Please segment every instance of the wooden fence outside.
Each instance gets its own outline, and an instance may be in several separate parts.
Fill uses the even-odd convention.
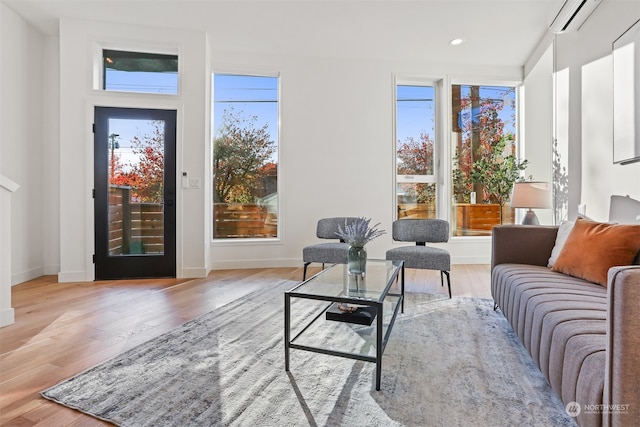
[[[411,203],[403,204],[399,203],[397,206],[398,212],[398,219],[431,219],[436,218],[436,213],[435,204],[431,204],[419,203],[421,204]]]
[[[159,203],[136,203],[131,201],[131,188],[122,186],[110,186],[109,191],[109,255],[144,254],[155,254],[164,252],[164,205]]]
[[[273,214],[269,214],[266,207],[255,204],[237,204],[215,203],[213,207],[214,215],[214,238],[270,238],[277,237],[277,217]]]

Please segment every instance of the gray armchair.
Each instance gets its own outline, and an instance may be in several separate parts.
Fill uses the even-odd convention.
[[[347,264],[349,244],[341,240],[336,234],[340,226],[344,229],[345,225],[359,219],[355,217],[335,217],[320,219],[317,224],[316,236],[321,239],[331,239],[335,242],[330,242],[314,244],[303,248],[303,260],[304,264],[303,277],[304,281],[306,278],[307,268],[309,264],[313,262],[322,263],[323,269],[325,263],[334,264]]]
[[[449,223],[443,220],[435,219],[404,219],[394,221],[392,227],[392,236],[395,241],[415,242],[415,246],[405,246],[391,249],[386,252],[386,260],[404,260],[404,268],[410,268],[434,270],[440,270],[441,286],[444,285],[443,274],[447,277],[449,295],[451,299],[450,269],[451,264],[449,251],[439,248],[427,246],[424,243],[440,243],[447,242],[449,237]]]

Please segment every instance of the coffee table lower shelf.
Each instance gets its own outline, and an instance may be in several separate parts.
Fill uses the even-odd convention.
[[[359,305],[371,307],[375,314],[371,327],[375,324],[376,348],[376,356],[340,351],[316,346],[296,344],[296,342],[316,321],[322,321],[324,316],[334,303],[340,302],[353,304],[355,302],[350,299],[294,294],[286,291],[285,296],[285,370],[289,372],[290,349],[302,350],[322,354],[374,363],[376,364],[376,375],[375,388],[379,392],[381,381],[382,357],[398,312],[403,312],[404,298],[404,291],[398,294],[390,293],[386,297],[397,298],[389,323],[385,329],[384,321],[383,302],[357,301]],[[290,334],[291,298],[303,298],[308,299],[330,301],[329,305],[311,320],[295,337],[291,338]],[[360,324],[359,326],[368,327]]]

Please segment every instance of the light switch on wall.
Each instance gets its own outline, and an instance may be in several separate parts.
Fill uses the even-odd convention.
[[[189,179],[189,188],[192,189],[200,189],[201,184],[200,179],[196,178],[192,178],[194,179]]]

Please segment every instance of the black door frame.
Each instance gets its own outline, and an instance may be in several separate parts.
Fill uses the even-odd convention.
[[[96,106],[94,112],[94,198],[95,276],[96,280],[135,278],[176,277],[176,126],[177,114],[176,110],[143,109],[134,108],[100,107]],[[108,180],[108,148],[109,118],[149,120],[163,120],[165,124],[164,189],[164,254],[139,254],[110,256],[108,244],[109,234],[108,211],[109,207]]]

